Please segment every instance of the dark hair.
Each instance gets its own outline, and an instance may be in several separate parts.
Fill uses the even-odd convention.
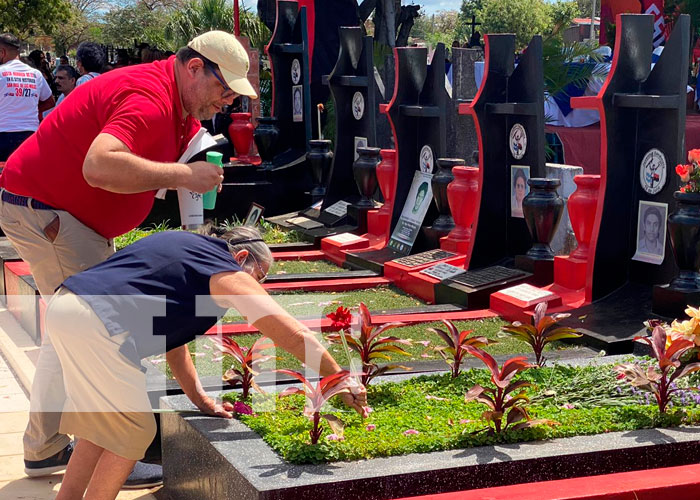
[[[37,69],[39,69],[41,65],[41,57],[45,57],[43,51],[37,49],[32,51],[28,54],[28,58],[32,61]]]
[[[523,169],[522,168],[518,168],[514,171],[513,180],[513,188],[515,188],[517,183],[517,178],[521,177],[526,185],[527,185],[527,177]]]
[[[646,210],[644,211],[643,220],[643,224],[646,224],[647,220],[650,215],[655,215],[657,218],[659,223],[663,222],[662,221],[662,217],[661,212],[657,207],[653,206],[647,206]]]
[[[205,66],[210,65],[219,70],[218,64],[205,57],[195,50],[186,46],[181,48],[177,51],[176,56],[177,60],[181,63],[185,63],[190,60],[195,58],[199,58],[204,62]]]
[[[19,39],[14,35],[8,32],[0,34],[0,45],[3,45],[7,47],[12,48],[16,50],[19,50],[21,44]]]
[[[66,62],[66,66],[69,62],[69,59],[67,55],[63,55],[58,59],[62,62],[64,59]]]
[[[79,61],[87,72],[101,72],[106,61],[106,57],[103,48],[95,42],[84,42],[79,45],[76,54],[76,60]]]
[[[427,182],[423,182],[419,187],[417,193],[418,196],[422,191],[424,195],[428,193],[427,192],[429,186]]]
[[[77,70],[73,67],[69,65],[60,65],[56,68],[56,72],[57,74],[60,70],[66,72],[69,78],[73,78],[77,80],[80,76]]]

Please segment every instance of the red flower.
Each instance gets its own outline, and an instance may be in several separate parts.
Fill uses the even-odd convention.
[[[339,306],[335,312],[327,315],[327,317],[332,321],[331,326],[327,329],[330,331],[337,332],[337,331],[349,329],[352,321],[352,315],[348,309],[341,306]]]
[[[688,182],[690,178],[690,175],[693,169],[692,165],[682,164],[676,165],[676,172],[680,177],[682,182]]]
[[[688,152],[688,160],[689,162],[693,162],[700,163],[700,149],[693,149]]]

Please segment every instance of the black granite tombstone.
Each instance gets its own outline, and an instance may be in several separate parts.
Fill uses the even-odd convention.
[[[292,0],[278,0],[277,5],[277,18],[274,31],[266,50],[269,57],[271,67],[273,96],[272,100],[271,115],[277,118],[280,131],[277,147],[278,152],[273,161],[276,168],[294,163],[306,155],[308,141],[312,139],[312,123],[310,81],[306,8],[299,9],[297,2]]]
[[[376,126],[378,110],[378,90],[374,75],[373,52],[373,37],[363,36],[361,27],[339,27],[340,45],[337,62],[330,74],[323,77],[323,82],[330,88],[335,114],[335,137],[333,157],[329,172],[322,172],[323,185],[316,189],[316,193],[322,192],[322,203],[300,212],[298,216],[283,216],[273,219],[274,223],[299,231],[308,239],[318,242],[321,238],[341,232],[350,232],[367,225],[348,216],[348,207],[360,198],[353,176],[353,162],[357,159],[357,147],[372,147],[376,145]]]
[[[488,293],[530,278],[530,273],[504,267],[511,265],[515,256],[525,254],[533,243],[522,212],[522,201],[526,193],[527,179],[545,176],[544,119],[544,84],[541,36],[534,36],[521,56],[519,65],[514,64],[515,36],[508,34],[490,34],[485,36],[486,50],[485,75],[476,97],[471,103],[460,105],[460,114],[470,114],[475,121],[479,145],[479,168],[480,174],[477,216],[472,229],[473,242],[467,260],[467,272],[445,280],[435,287],[436,301],[466,304],[471,308],[488,306]],[[480,270],[472,276],[475,269]]]
[[[446,150],[446,136],[445,125],[447,93],[445,89],[445,48],[443,44],[437,44],[431,63],[427,64],[427,48],[402,47],[394,49],[396,73],[396,82],[392,99],[382,110],[388,115],[393,128],[398,160],[398,175],[391,222],[392,235],[398,225],[417,170],[434,173],[437,158],[443,157]],[[414,250],[429,250],[422,239],[422,235],[419,230],[415,246],[399,243],[393,237],[385,249],[362,252],[348,253],[346,261],[350,266],[381,270],[384,263],[409,254]],[[437,217],[437,209],[431,204],[425,218],[431,222]]]
[[[680,15],[660,57],[652,70],[653,15],[620,15],[617,24],[617,37],[610,74],[598,96],[572,99],[573,107],[598,109],[601,116],[601,185],[589,255],[594,260],[593,269],[587,274],[586,299],[594,303],[579,310],[586,319],[582,324],[584,331],[609,339],[631,339],[642,327],[642,322],[652,315],[652,286],[670,282],[678,271],[666,233],[666,219],[673,206],[673,195],[680,185],[673,166],[684,161],[685,106],[689,47],[689,17]],[[654,301],[654,310],[661,314],[672,315],[674,308],[664,293],[669,291],[667,286]],[[675,303],[676,310],[682,312],[685,302]],[[619,307],[624,302],[635,303],[635,307]]]
[[[517,187],[524,173],[528,178],[545,176],[544,117],[544,84],[542,56],[542,40],[540,36],[533,37],[523,54],[518,65],[514,68],[515,38],[513,34],[487,35],[486,73],[479,92],[471,105],[472,115],[477,123],[480,147],[480,200],[477,219],[473,231],[474,242],[469,262],[469,269],[485,267],[526,252],[532,246],[531,238],[521,211]]]
[[[340,201],[355,202],[359,197],[353,178],[353,163],[357,157],[357,147],[376,147],[376,125],[378,109],[377,91],[374,76],[373,51],[373,37],[363,36],[361,27],[341,27],[339,31],[340,41],[340,49],[337,62],[332,71],[323,81],[329,85],[334,104],[336,129],[334,157],[319,220],[330,225],[338,224],[337,217],[326,210]]]

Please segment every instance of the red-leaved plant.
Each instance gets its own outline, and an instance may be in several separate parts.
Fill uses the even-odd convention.
[[[578,338],[582,336],[574,329],[566,327],[555,327],[558,321],[571,315],[564,313],[558,313],[551,316],[546,316],[547,302],[542,302],[536,305],[532,321],[532,325],[526,325],[516,321],[509,325],[502,327],[502,332],[527,343],[531,346],[535,355],[536,366],[543,367],[547,359],[543,355],[544,347],[549,343],[558,340],[570,338]]]
[[[689,356],[684,363],[681,358],[695,347],[693,341],[678,337],[672,338],[663,326],[655,326],[652,333],[651,337],[635,337],[635,340],[641,340],[649,344],[652,350],[652,355],[657,362],[657,366],[649,366],[646,370],[637,363],[626,363],[618,365],[614,368],[618,373],[618,379],[624,379],[632,385],[646,391],[650,392],[655,396],[660,413],[665,413],[672,394],[680,389],[670,387],[675,381],[696,371],[700,370],[700,363],[695,356]]]
[[[506,361],[500,369],[494,358],[481,349],[465,345],[464,349],[470,354],[480,359],[491,372],[491,380],[495,386],[485,388],[477,384],[468,391],[465,396],[465,402],[475,400],[488,406],[489,410],[484,412],[482,416],[487,422],[488,426],[475,432],[486,431],[490,434],[499,433],[508,429],[517,430],[542,424],[551,425],[559,425],[554,421],[545,419],[531,420],[524,405],[529,402],[525,389],[533,384],[523,380],[513,381],[514,376],[523,371],[534,366],[526,361],[526,357],[515,357]],[[502,423],[505,416],[505,425]],[[513,395],[515,391],[521,391]]]
[[[238,367],[227,370],[222,377],[223,381],[235,387],[240,384],[242,391],[242,399],[246,399],[252,387],[261,392],[263,391],[254,383],[253,377],[257,374],[255,367],[259,364],[272,359],[279,359],[273,355],[263,355],[262,353],[265,349],[274,348],[275,346],[269,339],[262,337],[256,341],[250,349],[246,351],[238,345],[238,343],[229,337],[212,337],[212,338],[219,350],[225,355],[231,356],[238,365]]]
[[[387,323],[378,327],[373,327],[370,313],[364,303],[359,303],[360,331],[359,336],[353,335],[349,321],[345,328],[337,333],[328,334],[326,338],[330,343],[342,344],[341,334],[344,338],[349,349],[359,354],[362,364],[362,370],[361,383],[366,386],[377,376],[381,375],[387,371],[395,368],[410,369],[404,366],[395,364],[378,366],[376,361],[381,360],[391,361],[390,353],[409,356],[410,354],[396,344],[411,345],[411,341],[393,336],[381,337],[383,333],[392,328],[405,325],[399,322]],[[339,308],[337,313],[343,308]]]
[[[469,337],[473,330],[467,330],[460,332],[454,324],[448,320],[442,320],[443,324],[447,327],[447,332],[438,328],[429,328],[428,330],[436,334],[442,338],[446,345],[435,348],[451,368],[452,377],[455,378],[459,375],[462,361],[466,353],[464,346],[470,346],[480,348],[494,342],[483,336],[479,336]]]
[[[313,427],[309,432],[311,439],[311,444],[316,444],[324,429],[320,424],[321,417],[327,421],[333,432],[339,439],[343,438],[344,423],[335,415],[320,413],[323,406],[333,396],[345,393],[350,393],[350,388],[341,384],[352,374],[346,370],[322,378],[314,385],[301,373],[286,369],[279,369],[275,372],[283,373],[299,380],[302,384],[303,388],[290,387],[280,392],[279,397],[284,397],[293,394],[305,394],[307,399],[304,411],[304,415],[311,419]]]

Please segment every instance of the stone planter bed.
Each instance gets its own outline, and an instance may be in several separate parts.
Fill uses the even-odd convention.
[[[695,463],[700,447],[700,427],[687,427],[645,429],[508,444],[501,444],[348,462],[335,462],[316,465],[297,465],[287,462],[267,445],[260,436],[238,420],[229,421],[205,417],[188,411],[195,409],[183,395],[161,398],[162,418],[163,459],[166,490],[173,500],[211,498],[242,499],[385,499],[520,483],[524,481],[539,481]],[[601,359],[573,361],[566,364],[600,363]],[[384,377],[393,381],[406,380],[410,375]],[[603,358],[609,363],[617,360]]]

